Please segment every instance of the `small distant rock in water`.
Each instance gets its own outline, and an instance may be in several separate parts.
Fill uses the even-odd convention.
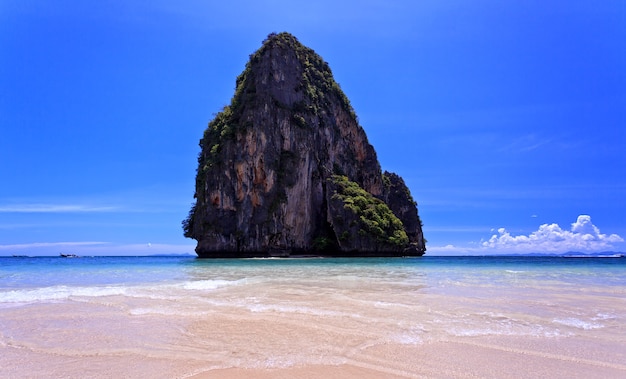
[[[370,145],[349,101],[334,79],[328,64],[312,50],[304,46],[290,33],[269,34],[259,50],[252,54],[244,70],[237,78],[235,93],[230,103],[208,125],[200,142],[195,195],[196,201],[183,225],[185,236],[197,240],[196,254],[200,257],[284,257],[309,255],[358,257],[367,256],[421,256],[426,249],[416,203],[401,177],[392,173],[382,172],[374,148]]]
[[[60,257],[65,258],[79,258],[79,256],[75,254],[65,253],[60,253]]]

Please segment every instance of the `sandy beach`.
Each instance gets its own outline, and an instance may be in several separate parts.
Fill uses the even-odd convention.
[[[192,378],[196,379],[235,378],[622,378],[626,377],[626,303],[623,285],[595,285],[588,272],[568,269],[559,274],[549,270],[512,270],[498,266],[478,268],[398,265],[322,265],[310,264],[193,266],[180,280],[156,284],[75,287],[59,286],[4,292],[5,301],[0,309],[0,370],[2,378]],[[619,269],[601,281],[621,281]],[[9,296],[21,299],[40,299],[29,303],[8,302]],[[578,287],[568,284],[586,277],[588,282]]]
[[[415,314],[415,325],[411,326],[405,314],[380,308],[375,316],[370,309],[354,309],[354,316],[347,316],[328,310],[325,315],[270,309],[251,311],[238,308],[205,310],[202,314],[171,315],[163,314],[169,305],[161,300],[141,301],[121,297],[101,298],[99,303],[49,304],[2,310],[2,343],[0,347],[0,365],[5,378],[81,377],[104,378],[114,377],[137,378],[328,378],[576,378],[622,378],[626,376],[626,349],[623,341],[624,327],[612,319],[601,329],[582,329],[576,333],[559,329],[559,335],[553,330],[544,335],[525,335],[521,332],[504,335],[475,332],[479,335],[456,336],[432,326],[444,322],[431,317],[438,310],[430,308],[431,322]],[[160,315],[149,312],[160,307]]]
[[[559,378],[623,378],[626,372],[626,365],[601,359],[596,360],[585,358],[586,354],[575,356],[569,355],[569,349],[561,350],[547,347],[527,346],[541,344],[541,341],[526,340],[524,341],[502,339],[497,341],[477,339],[469,341],[453,341],[430,343],[411,349],[401,346],[388,346],[371,350],[368,355],[341,365],[331,366],[312,365],[308,366],[278,369],[238,369],[212,370],[192,376],[192,378],[256,378],[260,379],[279,378],[431,378],[536,378],[540,377]],[[578,341],[574,344],[583,344],[582,349],[589,349],[589,343],[594,341]],[[399,354],[403,359],[398,359]]]
[[[503,336],[434,337],[420,342],[376,340],[377,332],[357,322],[332,325],[324,318],[312,316],[290,318],[280,314],[245,314],[235,317],[212,314],[193,322],[181,317],[144,317],[133,319],[119,313],[115,308],[108,309],[98,306],[47,305],[8,312],[40,313],[41,319],[25,315],[31,323],[30,336],[17,343],[15,338],[2,338],[0,362],[4,378],[81,378],[142,377],[207,379],[218,378],[448,378],[622,378],[626,376],[626,357],[623,340],[580,336],[549,337]],[[64,338],[63,347],[45,341],[52,338]]]

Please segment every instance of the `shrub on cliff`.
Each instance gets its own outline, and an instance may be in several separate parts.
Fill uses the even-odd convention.
[[[376,198],[362,188],[356,183],[341,175],[333,175],[330,179],[336,189],[331,198],[334,201],[339,200],[343,202],[343,208],[351,213],[355,216],[351,223],[350,227],[358,227],[360,235],[373,235],[380,244],[401,247],[405,246],[410,242],[404,228],[403,223],[397,218],[386,204],[381,200]]]

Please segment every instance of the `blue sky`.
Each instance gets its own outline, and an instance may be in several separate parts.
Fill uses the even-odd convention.
[[[269,32],[288,31],[323,57],[350,100],[384,168],[402,175],[417,200],[430,254],[488,254],[509,252],[626,250],[626,4],[623,0],[583,1],[366,1],[184,1],[55,1],[1,0],[0,9],[0,254],[117,254],[192,253],[196,242],[183,238],[180,224],[192,204],[198,142],[209,120],[232,98],[236,77]]]

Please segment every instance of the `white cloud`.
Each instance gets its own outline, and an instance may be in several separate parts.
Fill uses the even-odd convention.
[[[476,255],[477,253],[476,248],[465,248],[457,246],[450,244],[443,246],[433,246],[427,245],[427,255],[438,256],[447,256],[470,255]]]
[[[38,248],[71,247],[82,247],[86,246],[103,245],[107,242],[37,242],[39,243],[18,244],[0,245],[0,250],[10,250],[14,249],[16,250]]]
[[[0,213],[67,213],[90,212],[108,212],[116,210],[116,207],[108,206],[94,206],[77,204],[16,204],[12,205],[8,205],[0,206]]]
[[[572,223],[570,230],[562,229],[557,223],[540,225],[538,230],[526,235],[513,235],[504,228],[498,229],[498,234],[492,235],[490,239],[482,243],[482,247],[488,251],[501,252],[556,252],[579,251],[585,252],[610,250],[614,243],[624,242],[623,238],[616,234],[602,234],[598,228],[591,221],[591,217],[587,215],[580,215],[576,222]]]
[[[109,256],[167,254],[194,254],[195,244],[165,244],[153,243],[117,244],[106,242],[87,241],[85,242],[43,242],[20,244],[0,245],[0,255],[54,256],[63,253],[69,253],[84,256]]]

